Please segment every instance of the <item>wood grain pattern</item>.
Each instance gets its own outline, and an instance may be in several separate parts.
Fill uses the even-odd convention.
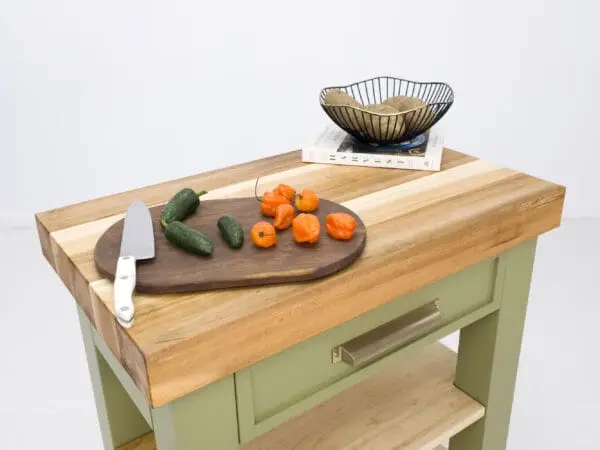
[[[398,363],[389,369],[369,378],[298,417],[294,418],[243,446],[242,450],[344,450],[370,448],[380,450],[402,449],[407,450],[433,449],[484,416],[485,408],[453,385],[456,355],[441,344],[434,344]]]
[[[139,438],[132,442],[118,448],[117,450],[156,450],[156,445],[153,433],[149,433]],[[446,446],[440,445],[433,450],[446,450]]]
[[[304,414],[292,419],[273,430],[242,446],[240,450],[344,450],[370,448],[381,450],[403,449],[408,450],[445,450],[442,443],[485,416],[485,408],[453,385],[456,357],[454,353],[440,344],[434,344],[398,363],[389,369],[356,385]],[[123,447],[118,450],[155,450],[153,436],[149,434],[140,439],[146,446]]]
[[[441,172],[428,172],[299,163],[300,153],[290,153],[244,165],[151,187],[37,215],[41,243],[44,254],[136,382],[154,407],[161,406],[232,373],[417,289],[559,226],[561,219],[565,190],[562,186],[445,149]],[[119,219],[131,200],[138,197],[150,205],[164,203],[182,186],[211,190],[203,199],[241,198],[253,195],[255,177],[259,171],[261,175],[260,189],[270,189],[283,181],[299,189],[306,187],[314,189],[320,196],[343,204],[361,217],[368,231],[369,239],[363,254],[349,269],[313,282],[190,293],[136,296],[136,326],[124,331],[114,318],[112,283],[102,277],[94,265],[93,250],[100,236]]]
[[[148,433],[138,438],[131,442],[117,448],[116,450],[156,450],[156,445],[153,433]]]
[[[319,218],[322,225],[319,242],[314,245],[302,246],[293,242],[291,229],[278,232],[278,241],[275,247],[268,249],[260,249],[253,245],[249,237],[249,230],[257,221],[268,220],[260,214],[259,204],[255,198],[234,199],[202,201],[199,210],[185,221],[189,226],[202,231],[214,244],[213,256],[209,257],[200,257],[189,253],[171,244],[165,237],[160,224],[161,206],[151,208],[157,256],[152,260],[138,264],[136,291],[140,293],[167,293],[186,292],[311,280],[329,275],[350,265],[363,251],[366,241],[366,232],[364,224],[352,211],[336,203],[321,199],[319,210],[314,212]],[[94,254],[96,265],[102,275],[113,281],[116,270],[116,263],[120,250],[123,225],[122,219],[110,227],[98,241]],[[324,224],[328,213],[345,212],[357,218],[357,226],[354,237],[348,241],[336,241],[327,235]],[[236,250],[229,248],[221,236],[217,226],[218,219],[225,214],[232,214],[242,227],[245,237],[244,247]]]

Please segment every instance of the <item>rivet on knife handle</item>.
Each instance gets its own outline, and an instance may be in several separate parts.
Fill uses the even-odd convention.
[[[115,313],[120,324],[127,328],[132,327],[134,320],[135,308],[133,302],[133,293],[136,283],[136,261],[134,257],[130,256],[122,256],[118,259],[114,285],[114,303]]]

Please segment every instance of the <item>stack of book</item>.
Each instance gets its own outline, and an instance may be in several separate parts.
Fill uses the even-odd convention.
[[[374,167],[434,171],[440,171],[443,149],[443,139],[439,129],[433,128],[421,135],[411,140],[398,145],[389,145],[375,146],[360,141],[334,125],[330,125],[312,142],[302,148],[302,158],[303,162]]]

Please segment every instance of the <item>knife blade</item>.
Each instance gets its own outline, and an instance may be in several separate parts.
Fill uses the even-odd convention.
[[[125,216],[119,257],[117,263],[114,285],[114,306],[117,319],[122,326],[129,328],[133,325],[135,310],[133,302],[133,294],[136,283],[136,261],[152,259],[155,255],[154,231],[150,211],[143,202],[136,200],[130,204]]]

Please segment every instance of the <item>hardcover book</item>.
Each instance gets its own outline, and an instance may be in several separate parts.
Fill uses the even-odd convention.
[[[338,127],[330,125],[313,142],[302,148],[302,160],[305,162],[389,168],[434,171],[440,171],[443,149],[443,139],[439,130],[434,128],[406,142],[396,145],[382,145],[378,146],[359,141]]]

